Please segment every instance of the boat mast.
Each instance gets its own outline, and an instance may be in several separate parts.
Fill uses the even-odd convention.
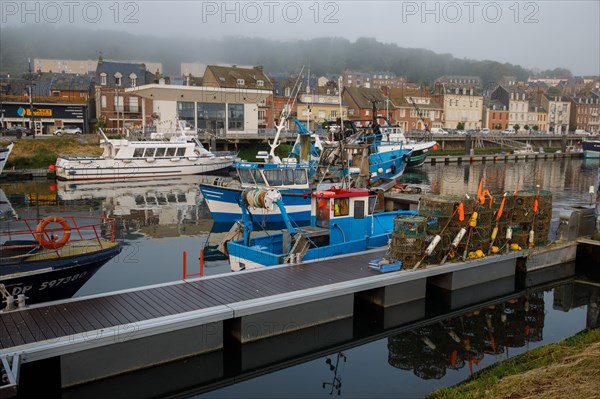
[[[283,109],[281,113],[279,122],[276,126],[276,133],[273,142],[268,142],[270,149],[268,160],[272,160],[276,159],[275,153],[275,149],[280,145],[280,140],[279,140],[281,132],[284,128],[287,120],[295,103],[298,94],[300,89],[299,84],[304,68],[303,66],[296,80],[287,102]]]

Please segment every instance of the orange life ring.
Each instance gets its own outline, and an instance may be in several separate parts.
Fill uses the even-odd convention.
[[[64,218],[57,216],[49,216],[42,219],[40,223],[37,226],[35,235],[36,239],[41,246],[48,249],[57,249],[63,247],[67,243],[70,238],[71,232],[70,226]],[[63,235],[60,240],[56,241],[47,239],[48,234],[43,231],[49,223],[57,223],[61,225],[63,231]]]

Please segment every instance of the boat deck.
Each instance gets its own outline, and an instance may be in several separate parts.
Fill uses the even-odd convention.
[[[0,349],[4,350],[8,348],[94,331],[216,307],[338,283],[379,275],[381,274],[368,268],[369,261],[383,255],[383,251],[378,251],[346,258],[331,259],[316,265],[312,263],[282,267],[274,267],[253,271],[220,275],[199,280],[159,286],[101,296],[63,301],[55,304],[40,305],[23,310],[0,314]]]

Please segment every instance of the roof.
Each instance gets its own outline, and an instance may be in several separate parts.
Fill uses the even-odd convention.
[[[209,80],[208,77],[211,72],[214,77],[216,84],[220,87],[226,87],[237,88],[242,87],[247,88],[273,90],[273,85],[269,78],[264,73],[262,67],[246,68],[209,65],[206,69],[204,76],[204,82],[208,84]],[[239,79],[243,80],[243,84],[238,84]],[[262,86],[256,83],[262,80]]]
[[[495,99],[490,99],[484,98],[484,107],[491,110],[496,111],[503,111],[508,112],[508,108],[499,100]]]
[[[416,104],[419,109],[440,109],[444,108],[440,104],[433,100],[431,95],[428,90],[424,89],[411,89],[393,88],[388,92],[390,93],[389,97],[395,105],[397,107],[413,107],[413,103],[408,100],[412,97],[415,98],[426,98],[430,99],[429,104],[425,104],[419,103]]]
[[[373,108],[373,100],[381,106],[381,105],[386,103],[387,97],[379,89],[359,87],[345,87],[344,89],[350,96],[358,107],[362,109],[369,109]],[[390,101],[390,109],[393,105]]]
[[[103,60],[98,62],[96,73],[96,82],[98,85],[101,81],[100,77],[102,73],[106,74],[106,86],[115,86],[115,75],[119,72],[122,76],[122,82],[121,86],[130,87],[131,83],[130,75],[134,74],[136,78],[136,85],[142,85],[154,82],[155,76],[154,74],[146,70],[146,65],[143,63],[131,63]]]

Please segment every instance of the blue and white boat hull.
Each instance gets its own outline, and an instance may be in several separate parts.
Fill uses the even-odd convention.
[[[242,218],[242,211],[239,205],[239,200],[243,190],[236,188],[214,186],[206,184],[200,184],[200,190],[210,211],[215,223],[232,223]],[[281,195],[290,219],[297,223],[310,221],[311,207],[310,191],[305,191],[299,190],[289,191],[281,190]],[[284,220],[278,208],[271,211],[264,209],[249,209],[256,222],[273,223],[283,222]]]

